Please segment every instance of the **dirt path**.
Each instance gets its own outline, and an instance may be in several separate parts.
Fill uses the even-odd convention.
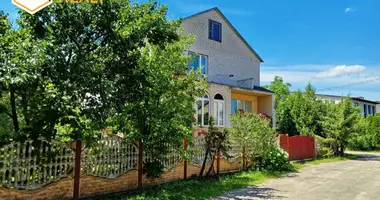
[[[308,166],[298,171],[281,178],[269,180],[260,186],[250,187],[233,191],[215,199],[222,200],[239,200],[268,199],[280,199],[303,200],[376,200],[380,200],[380,154],[359,153],[355,152],[361,158],[354,160]]]

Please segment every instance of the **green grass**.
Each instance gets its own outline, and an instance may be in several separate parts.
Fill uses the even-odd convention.
[[[297,161],[293,162],[293,165],[295,169],[300,169],[306,166],[307,164],[316,165],[324,163],[329,163],[343,161],[356,159],[357,157],[356,155],[348,154],[344,155],[346,156],[338,157],[321,158],[317,158],[308,160]]]
[[[181,181],[162,184],[150,189],[146,189],[143,193],[131,196],[123,195],[103,196],[95,198],[91,198],[91,200],[98,200],[102,199],[111,200],[180,200],[178,199],[187,200],[191,200],[208,199],[211,197],[216,197],[235,189],[247,187],[247,186],[261,184],[266,180],[270,178],[275,178],[280,176],[286,174],[286,172],[267,172],[250,171],[246,172],[240,172],[233,174],[221,176],[220,178],[199,179],[195,179],[186,181]]]
[[[266,179],[281,177],[289,172],[271,172],[249,171],[247,172],[239,172],[234,174],[224,175],[219,178],[199,179],[195,179],[184,181],[180,181],[161,184],[148,189],[144,189],[142,193],[136,194],[120,194],[96,197],[90,198],[90,200],[180,200],[178,199],[187,200],[209,199],[211,197],[216,197],[233,190],[263,183]],[[348,155],[343,157],[319,158],[303,161],[299,161],[293,162],[293,170],[298,170],[308,165],[306,164],[318,165],[316,164],[335,162],[354,159],[357,157],[353,155]]]

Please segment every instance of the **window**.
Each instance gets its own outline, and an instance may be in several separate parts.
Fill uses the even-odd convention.
[[[190,60],[189,64],[189,68],[195,71],[202,67],[201,73],[204,75],[206,75],[207,71],[208,61],[208,56],[200,54],[195,53],[193,52],[189,52],[189,56],[190,54],[192,58]]]
[[[368,105],[368,115],[371,115],[372,113],[372,109],[371,105]]]
[[[364,117],[367,117],[367,106],[368,105],[364,104]]]
[[[209,117],[209,99],[207,95],[205,95],[202,97],[197,98],[196,105],[196,119],[198,124],[202,126],[206,126],[210,123],[208,123]]]
[[[372,112],[374,116],[376,113],[376,107],[374,106],[372,106],[372,110],[374,112]]]
[[[211,20],[209,20],[209,39],[221,42],[222,38],[222,28],[221,23]]]
[[[356,107],[360,106],[359,105],[359,103],[355,102],[354,105]]]
[[[240,109],[244,111],[245,112],[252,112],[252,103],[251,101],[239,100],[234,100],[234,98],[231,102],[231,113],[233,114],[240,110]]]
[[[217,126],[224,126],[224,108],[225,104],[222,95],[218,94],[216,94],[214,98],[214,112],[215,122]]]

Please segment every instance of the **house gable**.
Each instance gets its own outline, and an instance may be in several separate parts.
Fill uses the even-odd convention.
[[[182,26],[187,34],[195,35],[196,39],[193,44],[189,47],[189,51],[191,51],[208,56],[208,61],[207,76],[211,78],[211,77],[220,75],[230,77],[229,75],[233,75],[233,79],[240,80],[251,79],[254,86],[260,86],[260,64],[262,61],[261,57],[257,54],[241,36],[232,25],[220,11],[219,9],[213,8],[186,18],[182,21]],[[209,24],[211,20],[221,24],[221,42],[209,39]]]

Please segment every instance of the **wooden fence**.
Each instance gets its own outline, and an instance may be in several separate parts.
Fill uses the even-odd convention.
[[[155,159],[154,154],[146,152],[142,142],[129,143],[119,137],[105,137],[92,147],[85,149],[80,141],[70,145],[56,141],[48,141],[41,139],[34,141],[30,140],[23,142],[14,142],[0,148],[0,200],[23,199],[31,200],[38,199],[77,199],[84,197],[116,192],[126,191],[164,182],[184,179],[199,175],[205,152],[205,141],[204,136],[199,136],[189,145],[185,141],[183,146],[175,146],[168,144],[163,144],[169,151],[164,158],[159,161],[164,166],[165,171],[160,178],[149,178],[143,172],[144,163]],[[214,173],[224,173],[242,169],[241,158],[242,149],[235,145],[231,150],[232,158],[227,159],[222,154],[208,160],[208,167],[214,161]],[[187,161],[180,153],[182,149],[187,149],[191,156]]]
[[[289,136],[284,134],[280,134],[279,138],[280,140],[280,144],[281,148],[288,152],[289,156],[289,160],[300,160],[305,159],[312,158],[316,156],[315,144],[315,140],[314,137],[309,137],[301,135],[289,137]]]

